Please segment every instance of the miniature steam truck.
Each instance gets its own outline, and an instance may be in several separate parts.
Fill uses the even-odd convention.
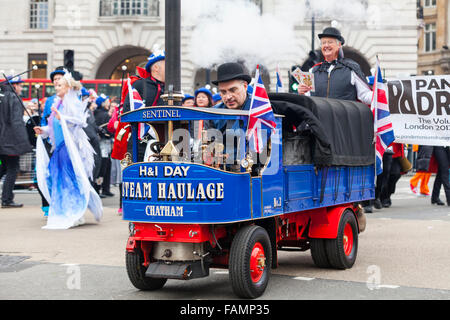
[[[356,261],[358,246],[358,234],[365,229],[365,217],[360,202],[374,198],[375,158],[373,140],[373,117],[369,107],[357,102],[276,93],[269,95],[276,119],[276,129],[266,135],[264,156],[250,152],[244,130],[238,130],[230,140],[235,142],[233,147],[216,137],[212,139],[205,129],[197,138],[191,138],[182,132],[190,132],[195,123],[208,124],[209,129],[219,122],[246,124],[249,111],[220,108],[192,108],[169,105],[142,108],[122,114],[121,121],[132,125],[131,142],[134,150],[122,161],[123,171],[122,195],[124,220],[129,221],[130,233],[126,246],[126,266],[129,279],[136,288],[143,290],[156,290],[162,288],[168,279],[188,280],[208,276],[211,268],[227,268],[232,289],[237,296],[244,298],[256,298],[264,293],[272,270],[278,266],[278,252],[284,250],[311,251],[313,261],[317,267],[342,269],[351,268]],[[148,143],[144,161],[138,161],[139,144],[138,127],[144,124],[153,129],[153,138]],[[237,158],[230,161],[231,154],[239,153]]]

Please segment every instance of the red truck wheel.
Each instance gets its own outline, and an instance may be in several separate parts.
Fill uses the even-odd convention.
[[[338,269],[346,269],[352,267],[356,260],[358,245],[358,225],[354,213],[349,210],[345,210],[342,215],[339,224],[337,238],[328,240],[325,243],[328,260],[331,266]]]
[[[147,291],[156,290],[161,288],[166,284],[167,279],[163,278],[154,278],[146,277],[145,274],[147,268],[143,266],[144,258],[141,250],[136,250],[133,252],[126,252],[126,267],[129,279],[134,286],[138,289]]]
[[[265,229],[255,225],[250,225],[242,228],[238,231],[233,240],[230,251],[229,268],[229,275],[233,290],[239,297],[252,299],[261,296],[264,292],[267,286],[270,276],[272,260],[271,259],[272,255],[271,248],[270,239]]]

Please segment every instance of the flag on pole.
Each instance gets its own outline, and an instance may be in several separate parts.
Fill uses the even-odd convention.
[[[263,139],[261,133],[263,129],[269,129],[274,130],[276,126],[274,114],[265,88],[259,72],[259,66],[256,67],[255,80],[249,113],[249,117],[246,137],[255,152],[261,153],[263,150]]]
[[[379,62],[377,57],[376,62],[376,71],[373,88],[373,94],[371,106],[371,110],[374,116],[374,136],[375,142],[376,164],[376,174],[378,175],[382,173],[383,169],[382,165],[383,163],[382,159],[385,151],[394,141],[395,139],[393,128],[391,120],[386,91],[386,87],[383,81]]]
[[[128,77],[127,81],[130,106],[130,111],[132,111],[138,109],[142,107],[145,107],[145,105],[137,90],[131,85],[131,79],[129,78]],[[142,139],[148,130],[148,125],[147,127],[145,123],[139,123],[138,128],[138,136],[139,140],[143,140]]]
[[[276,92],[279,93],[283,93],[285,92],[281,79],[279,71],[279,68],[277,64],[276,71]]]

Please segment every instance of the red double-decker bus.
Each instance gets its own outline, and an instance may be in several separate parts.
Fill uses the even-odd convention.
[[[30,79],[24,79],[22,95],[21,96],[24,101],[29,101],[32,99],[37,98],[42,99],[46,97],[49,97],[55,94],[55,90],[53,84],[50,79],[45,79],[34,78]],[[120,97],[121,86],[122,82],[121,80],[102,79],[95,79],[93,80],[81,80],[82,85],[87,89],[94,89],[98,95],[104,94],[110,97],[117,96],[115,97]]]

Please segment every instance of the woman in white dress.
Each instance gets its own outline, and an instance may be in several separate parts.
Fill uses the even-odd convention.
[[[48,126],[33,128],[39,136],[37,141],[36,168],[37,178],[39,187],[49,203],[49,210],[46,229],[67,229],[84,223],[84,215],[88,207],[93,214],[96,220],[100,221],[103,209],[100,197],[90,184],[89,178],[91,178],[94,164],[94,151],[83,129],[86,125],[87,114],[85,111],[85,107],[80,99],[81,84],[73,79],[70,73],[66,72],[64,76],[55,86],[57,97],[52,107],[52,112],[48,120]],[[49,160],[42,139],[49,137],[52,145],[51,156]]]

